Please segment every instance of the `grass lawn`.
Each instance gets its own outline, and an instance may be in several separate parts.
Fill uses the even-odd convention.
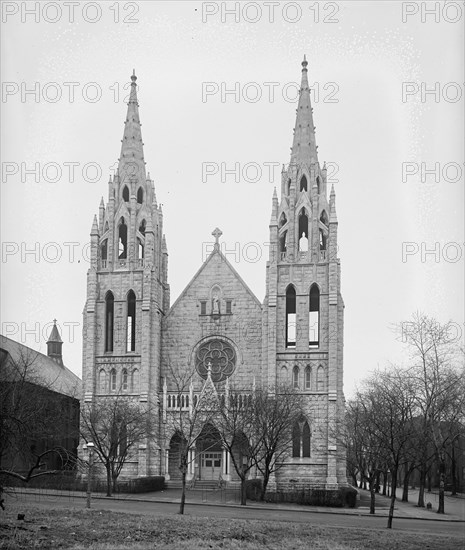
[[[171,550],[237,549],[252,550],[262,549],[329,550],[388,549],[407,550],[414,549],[449,550],[452,544],[457,544],[457,539],[437,536],[380,531],[368,529],[347,529],[311,526],[286,522],[268,522],[253,520],[229,520],[171,515],[151,517],[105,511],[91,511],[61,508],[50,510],[16,504],[8,506],[6,512],[0,512],[0,549],[67,549],[82,550],[87,549],[100,550],[121,549],[144,550],[153,548]],[[25,522],[17,520],[18,512],[26,512]]]

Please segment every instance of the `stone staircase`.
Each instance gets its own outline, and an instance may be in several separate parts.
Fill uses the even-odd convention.
[[[219,487],[219,481],[217,480],[195,480],[194,484],[192,485],[192,489],[199,490],[208,490],[212,491],[218,489]]]

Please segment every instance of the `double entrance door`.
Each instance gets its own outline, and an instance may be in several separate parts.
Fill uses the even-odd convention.
[[[222,468],[222,452],[202,452],[200,459],[200,480],[219,480]]]

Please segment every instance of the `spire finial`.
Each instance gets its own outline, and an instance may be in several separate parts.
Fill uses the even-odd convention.
[[[307,71],[307,67],[308,63],[306,59],[306,55],[304,53],[304,58],[302,62],[302,67],[303,67],[302,71]]]
[[[135,69],[133,69],[133,73],[131,77],[132,84],[130,85],[135,85],[137,78],[137,77],[135,73]]]

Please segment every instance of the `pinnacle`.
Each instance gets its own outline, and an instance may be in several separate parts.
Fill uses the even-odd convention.
[[[315,138],[315,127],[313,121],[310,92],[307,75],[307,67],[308,63],[305,55],[302,64],[302,76],[298,107],[296,111],[296,122],[294,128],[294,133],[293,144],[291,150],[291,164],[305,164],[309,166],[317,161],[317,150]]]

